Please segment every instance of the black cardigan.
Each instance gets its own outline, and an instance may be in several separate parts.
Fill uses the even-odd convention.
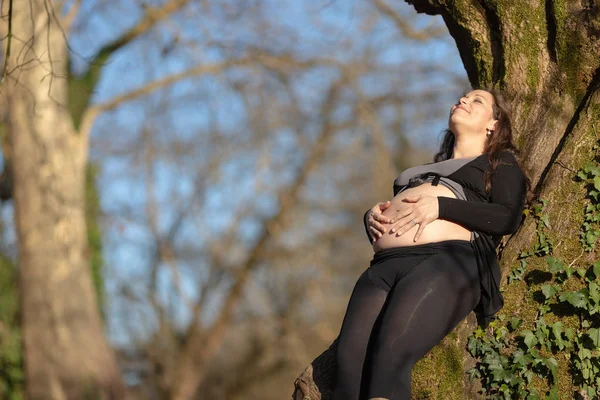
[[[489,166],[488,154],[483,154],[465,164],[447,177],[462,185],[467,200],[438,196],[439,210],[438,219],[449,220],[479,234],[471,243],[475,251],[480,276],[481,298],[474,310],[478,323],[485,329],[505,303],[500,291],[501,273],[497,258],[496,250],[503,236],[514,233],[522,221],[526,192],[526,179],[513,154],[503,150],[500,154],[500,163],[492,177],[490,193],[486,193],[483,173]],[[366,219],[369,209],[364,215],[363,220],[368,238],[373,243],[368,231]],[[394,185],[394,197],[402,187]]]

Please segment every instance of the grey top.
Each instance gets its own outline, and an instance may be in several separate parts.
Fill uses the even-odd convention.
[[[442,176],[446,176],[450,175],[464,165],[478,157],[479,156],[474,157],[444,160],[440,162],[421,165],[409,168],[403,171],[400,176],[396,179],[394,183],[399,186],[403,186],[408,184],[410,178],[427,172],[435,172]]]
[[[451,159],[439,162],[422,165],[409,168],[402,172],[400,176],[395,181],[395,185],[404,186],[398,193],[399,193],[406,189],[408,186],[410,178],[420,175],[427,172],[433,172],[439,174],[439,183],[448,188],[455,194],[456,198],[463,200],[467,200],[462,185],[444,176],[450,175],[464,165],[477,157],[471,157],[469,158]],[[432,175],[424,179],[422,183],[427,182],[432,182],[436,177]],[[478,236],[475,232],[471,232],[471,240],[474,240]]]

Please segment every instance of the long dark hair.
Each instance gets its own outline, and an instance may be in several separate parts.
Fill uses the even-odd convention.
[[[509,103],[505,97],[499,90],[490,87],[486,87],[472,90],[482,90],[488,92],[493,96],[494,102],[492,106],[493,112],[493,118],[497,120],[496,127],[492,134],[487,139],[484,148],[484,154],[488,155],[490,169],[485,171],[484,175],[485,189],[486,193],[489,193],[491,189],[491,179],[497,167],[501,163],[500,156],[501,151],[506,150],[510,152],[514,155],[526,178],[527,188],[526,204],[529,205],[532,199],[531,183],[529,178],[521,165],[520,157],[520,153],[513,143],[512,138],[513,127],[512,129],[511,111]],[[451,158],[455,143],[454,133],[449,129],[444,129],[445,133],[438,153],[434,156],[434,162],[440,162]]]

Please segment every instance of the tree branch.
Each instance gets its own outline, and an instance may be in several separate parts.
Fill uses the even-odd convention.
[[[251,273],[259,264],[269,238],[275,235],[279,228],[282,220],[287,215],[297,199],[300,190],[304,185],[309,174],[323,154],[332,135],[332,131],[329,117],[333,109],[340,88],[338,83],[330,90],[323,114],[327,116],[319,138],[314,145],[309,158],[300,170],[297,178],[292,187],[286,190],[286,193],[279,196],[280,207],[279,212],[272,217],[266,222],[265,227],[244,265],[240,267],[232,287],[224,300],[219,316],[207,332],[203,335],[190,335],[182,352],[183,358],[173,387],[172,400],[186,400],[192,397],[203,380],[205,375],[207,362],[217,350],[223,339],[225,330],[230,323],[237,304],[242,299],[243,291]]]
[[[420,31],[415,30],[409,22],[396,13],[394,9],[384,2],[384,0],[373,0],[374,3],[378,10],[384,15],[392,19],[404,36],[417,41],[426,41],[443,35],[447,32],[447,28],[445,26],[429,27]]]
[[[69,86],[71,86],[73,91],[77,91],[78,103],[86,105],[75,112],[73,116],[76,127],[79,127],[89,103],[89,99],[94,90],[100,76],[100,72],[108,58],[114,53],[145,33],[187,4],[190,0],[172,0],[160,7],[147,7],[144,17],[132,28],[119,38],[103,47],[96,56],[94,61],[83,76],[76,76],[69,70]],[[74,4],[73,8],[78,8]],[[74,18],[73,14],[70,18]]]
[[[267,68],[283,71],[288,71],[292,69],[306,68],[318,65],[346,68],[343,65],[332,59],[316,59],[305,61],[295,60],[287,55],[281,57],[265,55],[256,55],[253,57],[248,57],[237,60],[230,60],[220,63],[200,65],[187,70],[152,82],[147,85],[115,98],[105,103],[93,106],[88,108],[83,115],[79,133],[88,137],[94,121],[100,113],[111,110],[125,102],[130,101],[148,94],[155,90],[162,88],[187,78],[203,75],[216,73],[231,67],[249,65],[256,62]]]
[[[8,63],[11,53],[12,32],[12,28],[13,0],[9,0],[7,19],[8,17],[8,23],[7,25],[8,29],[6,35],[2,35],[6,37],[7,42],[6,47],[6,51],[4,57],[4,65],[2,70],[2,74],[0,80],[0,85],[3,84],[8,73]],[[0,13],[2,10],[0,7]]]
[[[490,28],[488,24],[490,17],[486,12],[479,0],[455,0],[447,4],[439,0],[404,0],[409,4],[413,5],[417,12],[432,15],[441,15],[446,23],[449,32],[455,40],[462,60],[468,75],[470,83],[475,87],[491,83],[498,74],[499,69],[494,64],[494,56],[498,53],[498,49],[493,49]],[[475,47],[478,51],[474,52]]]
[[[82,0],[76,0],[69,10],[62,19],[61,25],[62,25],[65,32],[69,32],[77,15],[79,10],[82,3]],[[62,6],[58,6],[59,8]]]

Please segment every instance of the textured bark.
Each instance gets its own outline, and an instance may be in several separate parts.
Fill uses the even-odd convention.
[[[13,1],[13,47],[8,66],[11,72],[3,88],[8,97],[7,130],[13,173],[13,195],[19,247],[19,268],[21,316],[25,354],[27,399],[53,400],[93,398],[104,399],[124,399],[124,388],[115,359],[104,336],[91,277],[85,217],[84,183],[87,158],[87,137],[77,133],[66,105],[67,93],[67,47],[63,33],[44,0]]]
[[[558,0],[516,2],[511,0],[407,0],[418,12],[442,16],[455,41],[470,81],[473,87],[492,84],[501,88],[513,99],[513,120],[515,141],[522,154],[523,165],[531,179],[537,196],[549,200],[548,213],[553,224],[553,234],[561,245],[555,254],[572,260],[581,253],[578,238],[583,216],[584,188],[572,180],[573,172],[594,156],[593,146],[600,131],[600,1],[579,1],[569,2]],[[302,374],[295,383],[294,399],[328,399],[332,390],[331,371],[335,369],[335,359],[331,348],[317,358]],[[501,264],[505,275],[521,250],[530,248],[535,239],[535,223],[528,219],[509,240],[502,253]],[[505,307],[501,312],[506,314],[519,313],[526,295],[522,286],[514,285],[505,291]],[[470,357],[464,349],[465,339],[476,326],[474,319],[468,318],[455,332],[458,342],[463,344],[463,370],[467,370]],[[460,379],[456,384],[455,393],[467,393],[467,379]],[[419,378],[413,370],[413,393],[420,388]],[[565,398],[570,396],[568,381],[562,388]],[[431,353],[439,351],[440,343]],[[429,362],[423,359],[417,365]],[[433,371],[442,370],[434,365]],[[586,257],[591,261],[593,254]]]

